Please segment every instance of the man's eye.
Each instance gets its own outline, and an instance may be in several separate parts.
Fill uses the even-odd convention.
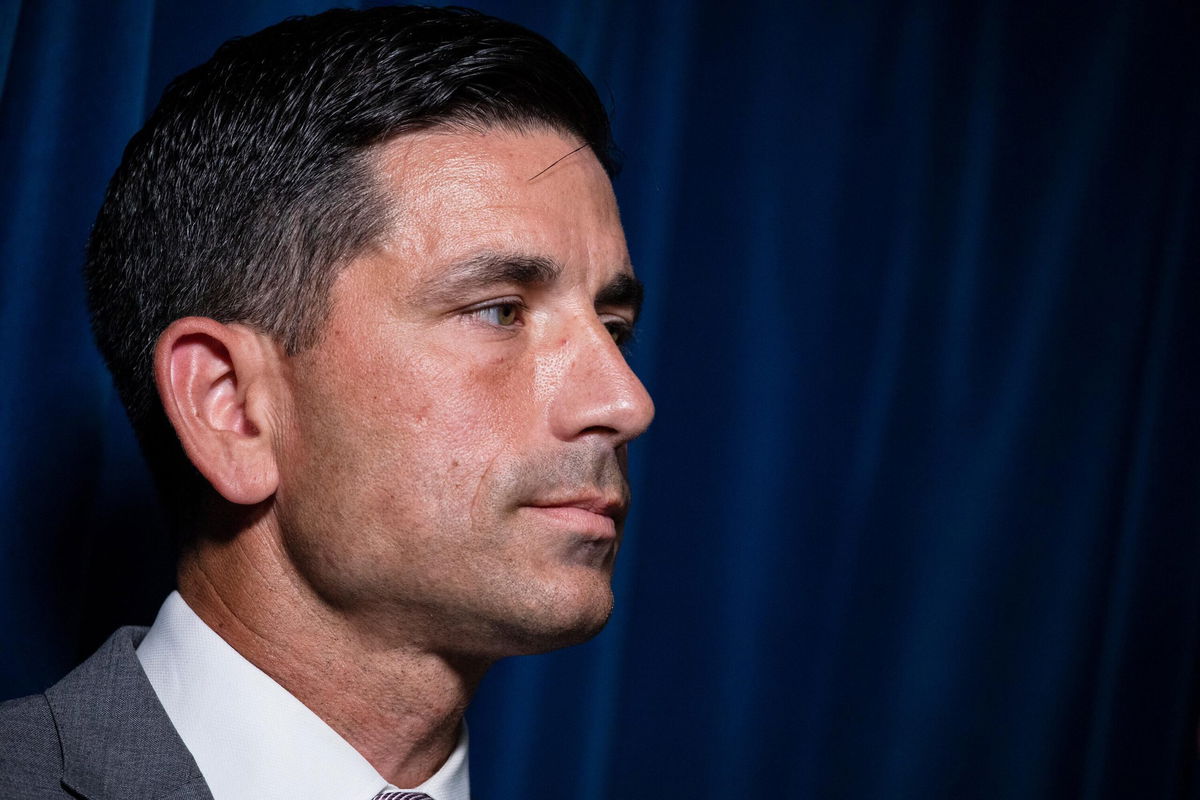
[[[511,327],[519,322],[521,314],[521,306],[514,302],[505,302],[477,309],[471,312],[488,323],[499,327]]]
[[[621,320],[607,322],[606,327],[616,344],[621,347],[626,346],[632,339],[633,333],[632,326],[626,322]]]

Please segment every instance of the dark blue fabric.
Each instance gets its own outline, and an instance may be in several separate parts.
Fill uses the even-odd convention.
[[[603,635],[581,648],[503,663],[487,679],[472,713],[473,780],[481,797],[1177,798],[1195,796],[1200,653],[1200,16],[1194,4],[634,2],[495,1],[481,7],[543,31],[577,59],[610,100],[627,168],[616,184],[636,266],[650,290],[634,362],[658,402],[658,421],[634,452],[636,506],[618,568],[618,610]],[[171,556],[143,466],[88,333],[78,271],[85,234],[122,147],[170,77],[204,58],[222,40],[323,3],[74,1],[0,6],[0,368],[0,697],[36,690],[53,680],[120,623],[147,623],[171,583]]]

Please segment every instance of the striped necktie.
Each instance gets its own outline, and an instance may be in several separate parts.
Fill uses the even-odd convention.
[[[434,800],[430,796],[422,792],[406,791],[390,791],[386,789],[378,793],[373,800]]]

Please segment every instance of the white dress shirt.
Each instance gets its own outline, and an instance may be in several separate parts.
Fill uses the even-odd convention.
[[[366,759],[310,709],[236,651],[198,617],[176,591],[171,593],[136,652],[144,671],[178,733],[193,756],[215,800],[370,800],[384,788],[395,790]],[[422,791],[436,800],[469,800],[466,724],[457,746],[443,766],[431,778],[409,791]]]

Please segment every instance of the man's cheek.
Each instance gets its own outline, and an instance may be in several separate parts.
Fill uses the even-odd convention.
[[[496,425],[511,429],[519,425],[527,427],[536,423],[538,418],[539,396],[546,393],[542,383],[551,384],[554,379],[539,368],[539,360],[534,353],[524,350],[522,352],[476,365],[463,376],[463,389],[472,393],[487,419]]]

